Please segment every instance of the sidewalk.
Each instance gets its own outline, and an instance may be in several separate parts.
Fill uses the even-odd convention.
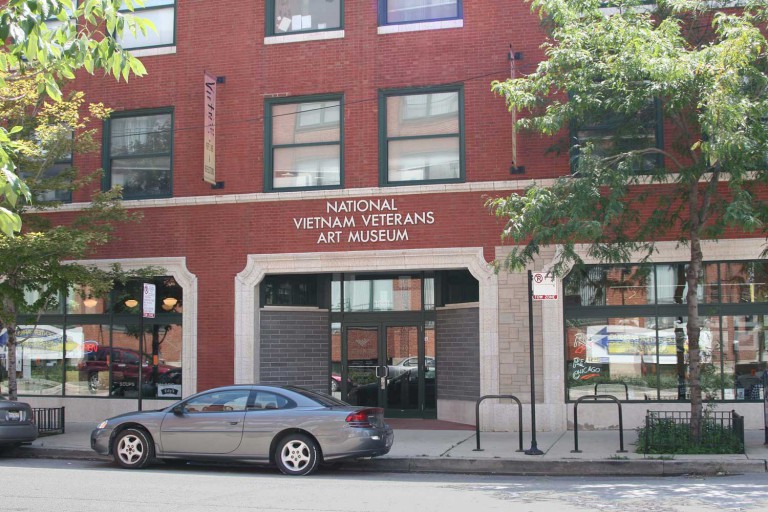
[[[371,459],[343,463],[342,470],[359,471],[425,472],[566,476],[609,475],[662,476],[689,474],[726,474],[765,473],[768,459],[768,446],[764,445],[764,430],[749,430],[745,432],[746,453],[730,455],[696,455],[646,456],[634,452],[636,437],[635,431],[624,431],[624,453],[619,453],[619,434],[618,430],[579,431],[579,453],[574,453],[574,431],[554,433],[550,432],[537,433],[537,446],[544,455],[527,455],[519,451],[519,434],[515,432],[481,432],[481,451],[475,451],[477,443],[474,430],[426,430],[396,429],[394,446],[388,455]],[[87,459],[106,460],[90,449],[89,436],[95,424],[89,423],[67,422],[65,434],[45,436],[12,452],[11,456],[42,458]],[[531,447],[531,435],[525,432],[523,447],[526,451]]]

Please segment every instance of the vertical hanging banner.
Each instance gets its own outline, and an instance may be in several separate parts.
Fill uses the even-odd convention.
[[[205,182],[216,185],[215,159],[215,120],[216,98],[216,87],[217,81],[215,77],[205,71],[204,76],[205,100],[204,111],[204,173],[203,178]]]

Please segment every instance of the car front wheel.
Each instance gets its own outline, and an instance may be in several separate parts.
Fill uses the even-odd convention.
[[[278,444],[275,460],[280,471],[284,474],[298,476],[308,475],[316,471],[319,465],[319,456],[317,444],[310,438],[302,434],[289,434]]]
[[[120,466],[127,469],[140,469],[147,466],[154,456],[154,448],[150,437],[145,431],[137,429],[128,429],[119,433],[114,441],[113,448],[113,456],[116,463]]]

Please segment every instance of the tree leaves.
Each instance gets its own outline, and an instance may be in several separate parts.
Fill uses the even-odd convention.
[[[147,71],[140,61],[120,46],[119,39],[123,31],[145,30],[153,25],[146,20],[119,12],[122,0],[9,0],[0,9],[0,95],[10,98],[4,91],[9,83],[37,77],[35,95],[44,95],[55,101],[62,101],[61,82],[74,79],[78,70],[83,69],[91,74],[102,68],[118,80],[128,80],[131,75],[143,76]],[[6,180],[6,185],[1,184],[0,206],[5,208],[0,214],[0,232],[10,237],[20,230],[19,218],[11,212],[16,196],[25,194],[24,188],[18,186],[13,173],[15,166],[12,156],[16,149],[7,137],[0,136],[0,167],[4,170],[0,179]],[[105,33],[102,31],[104,26],[112,28]],[[126,7],[133,9],[133,1]]]
[[[760,29],[760,15],[765,15],[765,2],[751,2],[752,11],[719,10],[711,4],[673,0],[662,1],[654,13],[636,1],[602,3],[589,0],[533,0],[532,5],[546,19],[550,37],[543,46],[547,56],[529,76],[492,84],[492,90],[506,99],[508,106],[520,112],[519,127],[555,136],[613,114],[625,119],[623,128],[637,129],[635,120],[649,100],[660,99],[665,130],[663,148],[628,148],[608,156],[597,151],[597,143],[568,147],[579,150],[574,170],[579,178],[558,178],[549,192],[528,190],[525,195],[487,204],[498,215],[509,215],[510,223],[501,237],[538,246],[548,243],[630,243],[629,239],[646,243],[647,238],[679,237],[682,226],[693,227],[683,201],[697,191],[698,208],[711,212],[696,215],[709,221],[696,230],[723,234],[725,229],[764,230],[768,219],[755,204],[765,202],[765,194],[746,192],[751,183],[764,181],[768,162],[768,67],[765,38]],[[665,165],[640,176],[632,162],[652,154],[664,155]],[[648,189],[643,197],[647,207],[635,203],[643,183],[667,184],[665,188]],[[729,186],[706,186],[715,173],[727,173]],[[627,135],[617,125],[613,134],[615,144]]]

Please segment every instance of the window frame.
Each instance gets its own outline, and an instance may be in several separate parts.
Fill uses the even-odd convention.
[[[411,24],[435,22],[455,20],[463,20],[463,0],[456,0],[457,16],[453,17],[420,19],[404,21],[392,22],[388,21],[388,0],[379,0],[378,5],[378,27],[387,26],[406,25]]]
[[[464,96],[464,88],[462,84],[445,85],[398,89],[385,89],[379,91],[379,184],[383,187],[455,183],[462,183],[466,181],[465,143],[466,128],[465,123]],[[387,100],[391,97],[443,93],[454,92],[458,94],[458,114],[459,130],[458,134],[439,134],[397,137],[387,137]],[[459,176],[455,178],[448,178],[429,180],[389,181],[389,154],[388,150],[390,141],[406,141],[424,139],[447,138],[455,138],[458,137],[459,145]]]
[[[49,166],[42,171],[38,178],[40,181],[57,178],[63,173],[67,172],[74,169],[74,156],[75,132],[73,129],[70,134],[71,146],[69,153],[66,157],[57,159],[51,162]],[[34,197],[34,203],[58,203],[67,204],[72,202],[73,190],[44,190],[40,189]],[[40,198],[44,195],[52,192],[55,197],[51,199]],[[64,166],[55,173],[50,171],[58,166]],[[20,177],[27,179],[30,175],[22,172]]]
[[[314,190],[328,190],[344,188],[344,98],[343,94],[323,94],[317,95],[274,98],[266,98],[264,108],[264,192],[284,192]],[[273,144],[273,107],[281,105],[339,101],[339,137],[338,142],[303,143],[297,144]],[[331,146],[339,144],[339,184],[295,187],[274,187],[274,152],[276,148],[295,148],[319,146]],[[293,125],[295,132],[306,131],[306,128],[299,128],[299,119],[301,112],[297,112]]]
[[[571,174],[576,175],[577,173],[578,160],[581,152],[579,147],[583,141],[588,141],[593,139],[580,139],[577,134],[581,130],[598,130],[607,128],[610,123],[602,122],[582,126],[577,123],[571,123],[569,131],[569,148]],[[653,130],[653,134],[655,138],[655,149],[663,150],[664,146],[663,113],[663,106],[660,98],[656,97],[653,100],[653,105],[655,116],[655,125]],[[656,169],[660,169],[664,167],[664,155],[658,152],[654,157]],[[642,168],[634,171],[639,174],[646,174],[654,172],[653,169],[648,169]]]
[[[135,6],[133,12],[125,8],[118,10],[122,14],[129,14],[141,17],[142,13],[150,11],[157,11],[172,8],[173,14],[173,34],[171,43],[153,45],[132,47],[124,46],[124,49],[131,51],[138,51],[159,48],[175,47],[177,42],[177,28],[178,0],[168,0],[174,5],[144,6]],[[148,31],[148,37],[155,32]]]
[[[569,304],[567,300],[563,301],[562,311],[564,324],[563,332],[564,376],[563,383],[566,403],[574,403],[576,398],[569,398],[568,363],[568,334],[569,322],[598,319],[628,318],[632,317],[662,319],[688,316],[688,306],[686,302],[680,303],[659,302],[659,284],[658,271],[670,266],[685,265],[690,262],[683,261],[649,263],[653,277],[648,279],[654,288],[648,292],[653,296],[653,302],[623,305],[616,304],[608,305],[583,305]],[[750,316],[767,316],[765,307],[768,302],[768,294],[763,299],[750,302],[733,302],[723,299],[722,285],[727,282],[724,273],[725,266],[736,265],[748,266],[760,263],[765,265],[761,259],[715,259],[703,261],[704,267],[710,266],[710,270],[718,276],[713,284],[716,300],[709,300],[705,287],[703,300],[699,299],[698,312],[701,321],[710,318],[719,318],[718,345],[726,339],[723,319]],[[725,398],[725,391],[728,387],[724,386],[719,389],[721,393],[720,398],[715,398],[714,403],[754,403],[762,400],[752,398],[740,399],[736,396],[732,398]],[[723,358],[722,348],[717,348],[721,351],[718,357],[719,361],[714,361],[714,355],[710,356],[717,368],[718,378],[725,382],[727,359]],[[599,269],[603,271],[624,267],[622,264],[588,264],[584,270]],[[657,380],[656,397],[649,400],[656,403],[672,403],[674,399],[660,397],[660,387]],[[621,402],[648,403],[638,399],[625,400],[621,398]],[[571,273],[563,278],[563,289],[567,288],[566,281]],[[743,360],[742,365],[754,364],[754,361]],[[734,360],[734,376],[738,376],[735,365],[739,362]],[[660,338],[657,332],[657,346]],[[711,349],[714,354],[714,342]],[[743,284],[760,284],[751,282]]]
[[[169,167],[169,184],[167,193],[150,195],[144,194],[125,196],[125,188],[123,199],[128,200],[167,198],[173,197],[174,165],[174,135],[175,113],[174,107],[163,107],[157,108],[114,112],[103,122],[102,156],[104,173],[102,180],[102,190],[106,191],[112,188],[112,166],[111,143],[112,121],[118,119],[141,117],[146,117],[156,115],[169,114],[171,119],[170,132],[170,149],[168,153],[170,158]],[[127,158],[141,158],[151,156],[164,156],[166,153],[146,153],[139,155],[131,155]]]
[[[344,30],[344,0],[339,0],[339,26],[335,27],[328,27],[324,29],[303,30],[283,32],[277,32],[274,25],[275,15],[275,4],[276,0],[267,0],[265,3],[266,10],[265,23],[265,31],[266,37],[285,36],[300,34],[318,33]]]

